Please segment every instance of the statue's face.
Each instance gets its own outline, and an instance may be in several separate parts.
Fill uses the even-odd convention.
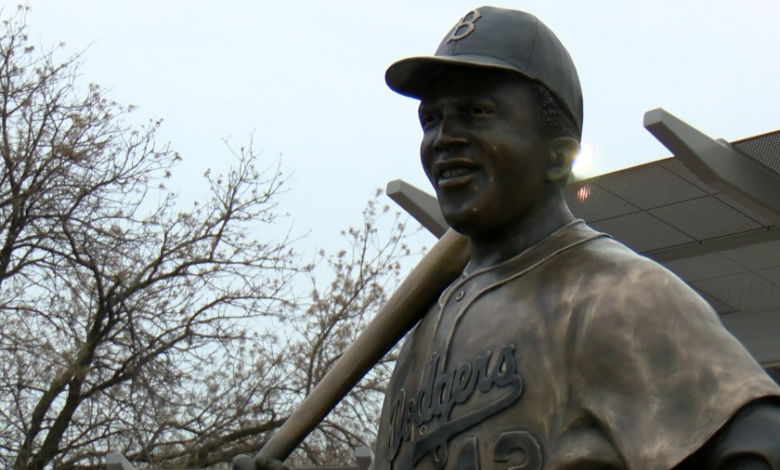
[[[444,218],[457,231],[468,236],[489,237],[498,236],[539,204],[548,192],[549,182],[545,179],[550,160],[550,140],[542,135],[533,91],[529,82],[512,78],[505,73],[477,68],[463,68],[436,77],[421,98],[419,114],[424,133],[421,145],[421,158],[423,167],[436,192]]]

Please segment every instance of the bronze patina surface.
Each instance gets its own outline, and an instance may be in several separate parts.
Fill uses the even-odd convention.
[[[574,218],[561,195],[579,146],[583,120],[582,93],[573,60],[555,35],[534,16],[519,11],[482,7],[468,12],[445,36],[434,57],[402,59],[387,70],[387,83],[397,92],[420,100],[421,164],[432,185],[447,223],[469,239],[469,263],[463,275],[447,288],[407,338],[390,381],[379,425],[373,469],[558,470],[780,469],[780,388],[721,323],[710,305],[671,272]],[[248,457],[236,460],[235,469],[283,468],[261,456],[254,462]]]
[[[583,122],[581,89],[572,60],[555,35],[536,18],[523,12],[484,7],[470,11],[446,35],[434,57],[403,59],[388,69],[387,82],[397,92],[420,100],[419,116],[423,132],[420,157],[448,224],[470,238],[471,262],[463,276],[450,287],[408,338],[393,374],[380,421],[374,469],[562,469],[780,468],[780,389],[722,324],[710,305],[671,272],[579,222],[570,213],[560,193],[578,148]]]
[[[700,447],[741,407],[756,398],[778,394],[777,386],[722,325],[710,306],[678,278],[656,263],[639,256],[613,240],[575,220],[515,258],[465,276],[450,287],[405,344],[389,388],[378,437],[375,469],[465,469],[520,468],[529,470],[597,468],[670,469]]]

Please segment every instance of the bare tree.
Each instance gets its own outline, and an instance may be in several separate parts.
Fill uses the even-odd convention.
[[[315,277],[310,277],[313,288],[308,298],[307,307],[288,317],[287,321],[301,338],[290,350],[294,359],[292,364],[302,371],[294,379],[297,402],[308,394],[332,367],[378,309],[386,302],[388,293],[397,285],[401,274],[401,261],[412,253],[404,240],[411,234],[397,212],[391,222],[393,226],[380,235],[380,218],[389,212],[389,206],[379,207],[379,197],[383,194],[379,190],[374,200],[370,201],[363,213],[364,221],[362,227],[350,229],[342,234],[348,239],[348,248],[328,257],[327,264],[332,273],[329,284],[320,288]],[[293,456],[292,462],[298,464],[328,465],[351,460],[354,447],[373,444],[386,385],[396,359],[394,351],[384,358],[351,392],[304,443],[300,453]]]
[[[234,164],[225,175],[205,174],[204,198],[187,208],[177,207],[177,195],[163,185],[181,158],[174,150],[156,143],[159,120],[137,128],[127,123],[132,108],[110,101],[98,85],[79,86],[80,54],[57,62],[58,48],[38,53],[26,36],[27,7],[5,17],[0,34],[0,360],[0,467],[18,470],[101,468],[106,451],[121,452],[136,463],[155,468],[190,468],[217,465],[242,452],[256,452],[327,371],[382,302],[400,273],[399,261],[409,254],[404,223],[379,206],[379,195],[368,203],[362,226],[344,233],[348,248],[331,256],[321,251],[314,263],[304,264],[289,238],[269,242],[262,231],[277,221],[276,204],[285,182],[278,165],[263,165],[251,145],[233,152]],[[388,369],[380,365],[311,437],[294,459],[299,462],[330,463],[351,458],[351,446],[369,442]],[[295,279],[309,275],[312,287],[307,295],[296,295]],[[322,286],[320,274],[332,280]]]

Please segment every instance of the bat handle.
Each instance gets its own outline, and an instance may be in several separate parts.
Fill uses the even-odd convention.
[[[348,349],[261,450],[260,455],[284,461],[306,437],[371,369],[380,360],[386,355],[425,314],[447,286],[463,272],[469,257],[468,238],[449,229],[415,267]]]

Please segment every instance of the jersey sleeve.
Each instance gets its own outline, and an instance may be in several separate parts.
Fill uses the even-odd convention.
[[[652,261],[634,255],[582,279],[580,306],[575,308],[570,327],[571,337],[569,389],[578,406],[593,417],[632,470],[669,470],[700,448],[743,406],[760,397],[780,396],[780,389],[746,350],[725,328],[709,304],[676,276]]]
[[[723,470],[747,468],[761,470],[780,470],[780,399],[759,399],[741,408],[704,446],[673,470]]]

